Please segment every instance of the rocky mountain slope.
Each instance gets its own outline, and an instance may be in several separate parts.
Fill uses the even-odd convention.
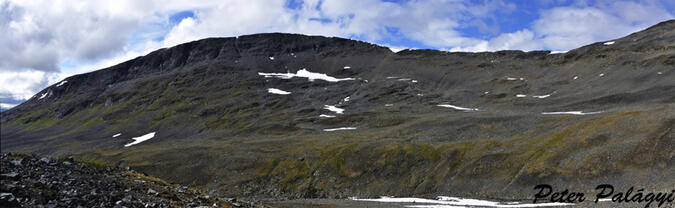
[[[675,187],[675,61],[675,20],[670,20],[622,38],[588,45],[565,53],[508,51],[476,53],[454,53],[432,50],[405,50],[395,53],[385,47],[347,39],[289,34],[261,34],[227,38],[210,38],[159,50],[112,67],[70,77],[41,91],[28,101],[1,114],[1,150],[55,156],[72,155],[84,161],[125,166],[173,182],[216,190],[227,196],[305,198],[395,195],[400,196],[444,195],[504,198],[530,197],[534,185],[545,183],[581,191],[594,189],[597,184],[609,183],[619,187],[641,186],[649,190],[660,191]]]
[[[0,159],[1,169],[0,180],[2,184],[0,188],[0,206],[5,207],[199,207],[256,207],[253,203],[238,201],[234,199],[224,199],[210,196],[195,189],[173,184],[129,170],[107,167],[98,167],[75,161],[71,158],[53,160],[45,157],[40,159],[33,156],[12,154],[1,154]]]

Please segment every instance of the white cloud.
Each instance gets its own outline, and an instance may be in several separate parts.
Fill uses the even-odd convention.
[[[619,38],[665,20],[672,19],[673,15],[663,8],[651,2],[638,3],[632,2],[616,1],[608,4],[592,5],[583,4],[567,7],[558,7],[541,11],[539,19],[535,20],[532,27],[528,29],[523,29],[516,32],[502,34],[489,40],[478,40],[467,46],[457,46],[450,48],[450,51],[484,51],[509,50],[544,50],[565,51],[596,42]]]
[[[33,96],[37,92],[41,90],[49,81],[49,74],[42,71],[38,71],[32,70],[30,71],[17,72],[9,71],[0,71],[0,83],[2,83],[2,87],[0,87],[0,95],[7,95],[11,96],[10,99],[18,100],[27,99]]]
[[[480,43],[481,39],[463,37],[457,30],[467,24],[473,24],[480,17],[485,17],[495,13],[511,12],[515,6],[501,1],[487,1],[482,4],[473,4],[462,1],[417,1],[398,4],[376,0],[329,0],[321,1],[313,0],[305,1],[301,8],[297,10],[284,8],[281,1],[270,2],[266,1],[253,0],[249,1],[228,1],[220,5],[197,12],[196,19],[185,19],[176,27],[169,32],[164,45],[169,46],[188,41],[215,36],[232,36],[244,34],[267,32],[283,32],[346,37],[353,36],[366,41],[377,42],[383,38],[392,35],[387,33],[385,27],[396,28],[410,39],[435,47],[456,46],[470,46]],[[490,26],[483,25],[487,31]],[[327,20],[322,22],[316,20]]]
[[[625,2],[617,1],[612,4],[604,5],[580,7],[563,7],[555,8],[542,12],[540,18],[534,22],[533,29],[537,35],[535,40],[541,43],[541,47],[554,50],[569,50],[577,47],[595,42],[618,38],[640,30],[664,20],[672,19],[674,17],[668,11],[661,7],[654,6],[649,3],[640,4],[632,2]],[[636,14],[649,14],[644,16],[634,15]]]
[[[52,1],[47,2],[39,1],[3,1],[0,5],[1,14],[10,14],[2,19],[0,25],[0,42],[4,47],[0,48],[0,53],[3,57],[0,67],[1,71],[34,70],[52,72],[58,71],[59,62],[65,57],[86,60],[94,60],[108,57],[123,48],[128,37],[135,29],[143,16],[141,12],[136,9],[136,5],[121,1],[107,2],[82,1],[78,2]]]
[[[450,51],[486,51],[509,50],[521,50],[528,51],[538,49],[542,46],[538,42],[534,41],[534,33],[531,31],[526,29],[512,33],[502,34],[488,41],[484,41],[482,40],[475,44],[471,46],[465,47],[455,47],[450,49]]]

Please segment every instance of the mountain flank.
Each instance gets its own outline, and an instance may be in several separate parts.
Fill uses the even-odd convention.
[[[348,39],[275,33],[225,38],[209,38],[159,50],[108,68],[73,76],[46,88],[21,105],[0,113],[0,143],[2,152],[28,153],[56,157],[72,156],[78,160],[114,166],[124,166],[170,182],[200,187],[228,197],[268,198],[333,198],[387,196],[433,196],[441,195],[520,199],[531,197],[532,187],[542,183],[582,191],[593,190],[596,185],[608,183],[618,187],[639,186],[652,191],[668,191],[675,186],[675,64],[675,20],[669,20],[622,38],[595,43],[563,53],[545,51],[449,52],[433,50],[405,50],[395,53],[385,47]]]

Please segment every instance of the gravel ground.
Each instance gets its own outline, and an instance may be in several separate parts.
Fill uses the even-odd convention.
[[[1,154],[1,168],[0,207],[197,207],[201,206],[214,207],[256,207],[256,204],[235,199],[210,196],[193,188],[174,184],[170,184],[156,178],[149,177],[135,171],[106,167],[97,167],[67,159],[55,160],[47,158],[38,158],[31,156],[11,154]]]

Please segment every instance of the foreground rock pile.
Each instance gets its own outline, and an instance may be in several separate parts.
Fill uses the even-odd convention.
[[[159,179],[146,176],[133,171],[107,167],[97,167],[87,164],[75,162],[72,158],[57,160],[46,158],[39,159],[32,156],[9,154],[1,154],[0,189],[0,207],[197,207],[201,206],[214,207],[253,207],[253,204],[232,199],[226,199],[210,196],[188,187],[167,183]]]

